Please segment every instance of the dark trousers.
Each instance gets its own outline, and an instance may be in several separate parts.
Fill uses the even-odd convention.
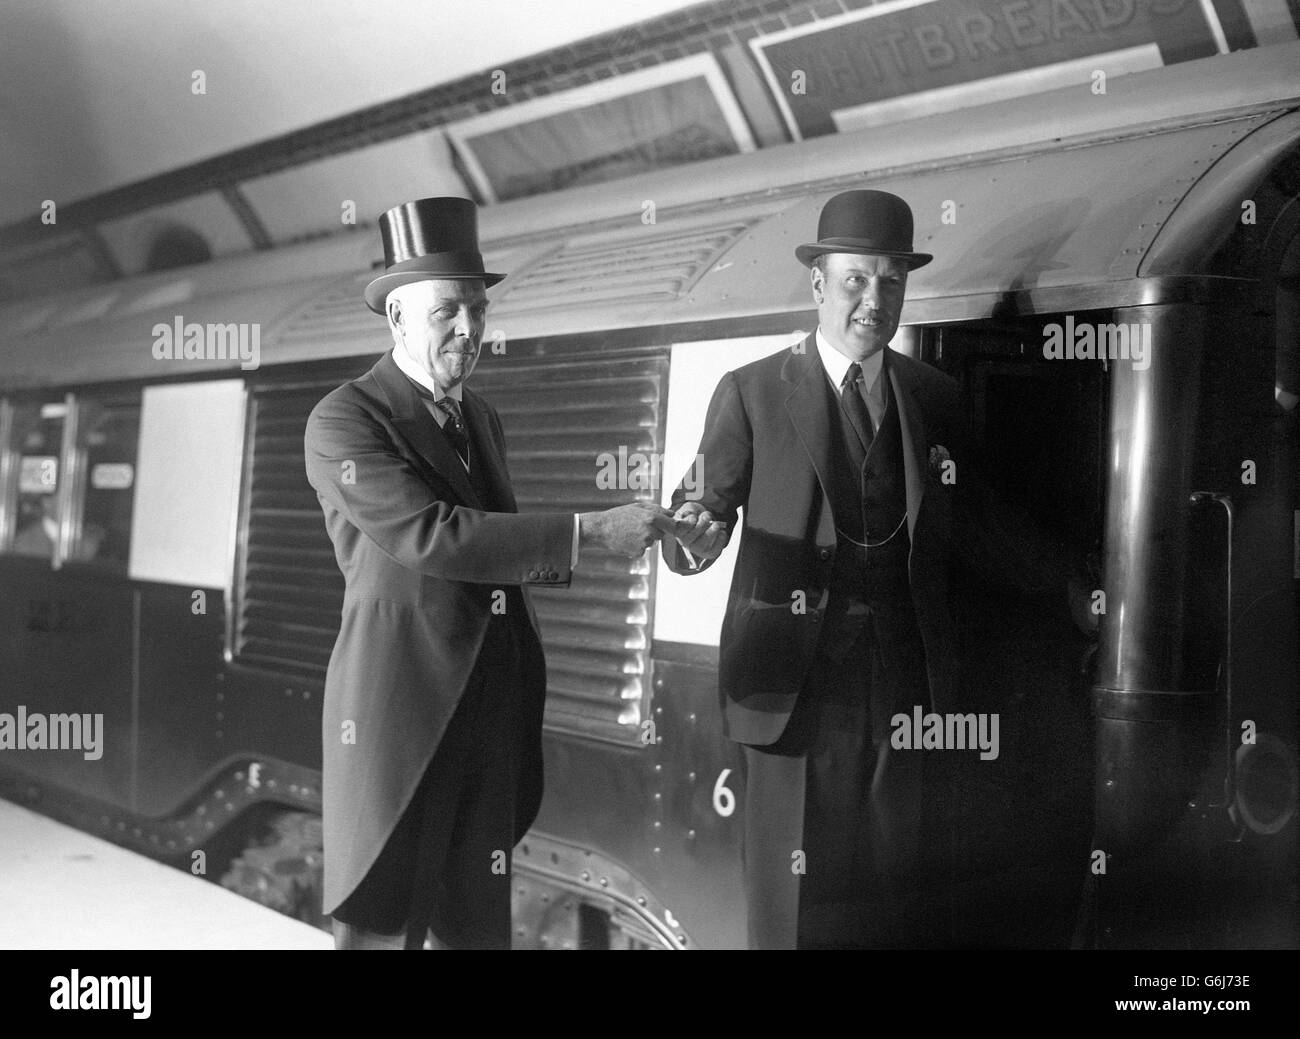
[[[518,701],[518,653],[512,626],[504,616],[494,616],[476,666],[439,746],[409,804],[367,876],[334,913],[336,948],[422,948],[431,929],[435,947],[509,949],[511,914],[510,859],[514,841],[517,776],[525,737],[522,706]]]
[[[946,827],[942,816],[943,755],[891,748],[891,716],[929,702],[920,639],[893,641],[884,660],[872,617],[850,644],[819,655],[780,741],[769,747],[745,747],[746,783],[744,826],[745,879],[751,948],[904,948],[942,944]]]

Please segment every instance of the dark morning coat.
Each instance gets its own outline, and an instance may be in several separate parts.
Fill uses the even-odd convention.
[[[739,509],[744,513],[738,553],[720,638],[719,683],[726,732],[734,741],[759,747],[774,743],[782,734],[816,651],[837,544],[828,488],[832,487],[831,421],[824,384],[828,380],[812,335],[793,347],[725,374],[712,397],[699,450],[703,471],[701,503],[735,535]],[[1052,594],[1066,606],[1066,572],[1062,547],[1042,537],[1015,513],[998,505],[979,475],[959,383],[930,366],[890,350],[885,364],[901,428],[905,470],[910,590],[925,648],[931,710],[957,711],[960,699],[955,634],[949,608],[949,563],[958,558],[995,586],[1028,594]],[[674,573],[693,573],[676,542],[663,540],[665,560]],[[943,482],[945,458],[955,464],[955,482]],[[673,495],[674,510],[686,499],[681,485]]]
[[[341,626],[327,672],[323,721],[324,913],[330,914],[364,878],[401,815],[437,748],[483,645],[496,590],[500,590],[520,638],[519,710],[526,712],[533,737],[520,771],[515,839],[523,836],[537,814],[543,788],[540,735],[546,680],[544,659],[532,610],[521,584],[569,584],[573,515],[517,514],[505,461],[505,443],[498,415],[486,401],[465,387],[461,406],[471,437],[471,466],[481,466],[497,511],[486,511],[457,455],[390,354],[384,354],[368,374],[331,392],[313,409],[305,433],[306,470],[318,496],[346,585]]]

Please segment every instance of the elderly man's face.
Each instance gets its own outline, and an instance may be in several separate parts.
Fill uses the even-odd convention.
[[[389,293],[386,306],[391,330],[398,348],[402,349],[434,379],[444,392],[467,379],[473,370],[479,354],[488,301],[483,281],[474,279],[420,281],[401,286]]]
[[[830,253],[820,258],[824,271],[815,265],[811,270],[813,295],[818,307],[820,328],[828,340],[844,354],[860,361],[884,348],[896,333],[902,308],[908,271],[904,260],[885,256]]]

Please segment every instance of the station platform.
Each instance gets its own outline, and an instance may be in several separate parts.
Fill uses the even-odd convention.
[[[67,826],[8,801],[0,800],[0,949],[226,949],[333,949],[332,938],[325,932],[250,901],[219,886]]]

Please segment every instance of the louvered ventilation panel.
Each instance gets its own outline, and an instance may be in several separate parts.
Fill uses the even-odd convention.
[[[647,228],[607,244],[570,244],[518,275],[515,283],[507,281],[497,312],[505,313],[601,304],[666,302],[680,299],[746,229],[746,224],[733,222],[689,232],[657,233]]]
[[[253,401],[253,445],[247,497],[247,548],[238,608],[238,663],[285,677],[322,681],[339,622],[343,587],[317,501],[303,471],[302,438],[310,408],[336,383],[323,383],[308,390],[260,390]],[[660,452],[667,356],[658,350],[602,360],[507,361],[485,356],[471,384],[497,408],[507,435],[509,468],[520,511],[595,511],[639,497],[656,497],[652,490],[600,490],[595,482],[601,452]],[[651,553],[635,561],[609,553],[586,549],[569,589],[532,589],[548,667],[547,727],[626,742],[636,741],[647,702],[651,621]]]
[[[312,344],[343,340],[359,344],[374,343],[377,352],[391,342],[385,319],[369,310],[363,303],[363,288],[376,274],[347,278],[307,304],[300,312],[290,318],[278,335],[278,342],[286,344]]]
[[[253,396],[251,417],[252,453],[248,466],[245,504],[246,540],[242,565],[236,651],[238,663],[286,677],[322,682],[339,625],[344,586],[316,495],[305,476],[303,438],[310,410],[333,386],[322,385],[303,390],[260,389]]]

